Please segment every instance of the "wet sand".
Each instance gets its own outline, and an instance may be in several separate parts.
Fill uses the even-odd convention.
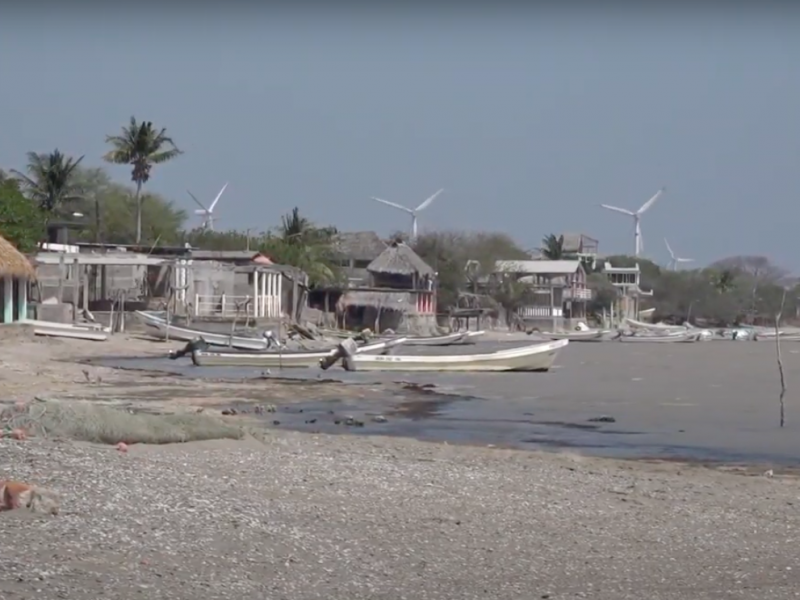
[[[779,382],[773,342],[717,342],[690,344],[623,344],[613,343],[573,343],[561,354],[551,373],[463,374],[348,373],[334,368],[320,377],[341,379],[371,393],[330,395],[324,398],[298,396],[277,403],[279,415],[266,425],[312,432],[407,436],[427,440],[533,449],[570,449],[599,456],[738,463],[772,463],[790,466],[800,463],[800,403],[800,343],[784,341],[782,348],[788,391],[785,398],[786,424],[780,428]],[[194,378],[246,378],[261,375],[257,369],[195,368],[187,361],[137,360],[115,362],[141,368],[163,369]],[[306,370],[285,370],[279,376],[301,379],[320,375]],[[364,422],[364,427],[341,427],[343,416]],[[414,386],[389,386],[402,380]],[[386,416],[386,422],[374,422],[377,415]],[[421,391],[419,385],[435,386]]]

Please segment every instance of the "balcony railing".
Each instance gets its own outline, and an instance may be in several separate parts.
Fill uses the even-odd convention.
[[[567,300],[588,301],[592,299],[592,290],[583,288],[565,288],[563,292],[563,299]]]

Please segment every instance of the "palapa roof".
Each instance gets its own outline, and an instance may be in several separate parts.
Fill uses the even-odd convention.
[[[0,235],[0,276],[4,277],[9,276],[24,279],[35,279],[35,271],[30,261],[9,242]]]
[[[434,274],[433,269],[426,263],[407,245],[401,242],[394,242],[369,264],[367,270],[373,273],[379,273],[409,276],[415,274],[421,276]]]
[[[337,234],[333,246],[336,252],[346,258],[362,261],[372,261],[382,253],[386,249],[386,245],[380,237],[373,231],[362,231],[360,232],[342,232]]]

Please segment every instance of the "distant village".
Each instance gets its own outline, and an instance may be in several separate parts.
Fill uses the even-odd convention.
[[[105,169],[82,167],[81,160],[54,151],[48,154],[28,153],[26,169],[0,171],[0,219],[3,319],[6,323],[29,318],[69,323],[89,314],[123,328],[120,316],[135,310],[164,310],[190,318],[271,321],[285,319],[335,328],[430,332],[441,328],[569,329],[589,320],[610,328],[627,319],[656,318],[680,322],[697,319],[719,324],[772,318],[779,309],[796,315],[800,289],[764,257],[735,257],[716,262],[707,269],[677,270],[687,259],[675,258],[664,268],[639,256],[641,237],[638,219],[663,190],[635,212],[611,206],[604,207],[634,217],[636,224],[635,256],[601,256],[598,240],[584,233],[549,234],[534,248],[523,248],[503,232],[417,232],[416,213],[431,203],[439,191],[414,210],[377,198],[373,199],[412,214],[412,232],[383,237],[372,231],[346,232],[310,222],[297,208],[282,217],[281,226],[266,232],[215,231],[215,210],[225,187],[212,202],[204,203],[190,193],[203,224],[186,232],[187,213],[145,188],[154,170],[183,154],[161,128],[132,118],[119,135],[108,136],[107,162],[130,170],[133,187],[115,184]]]

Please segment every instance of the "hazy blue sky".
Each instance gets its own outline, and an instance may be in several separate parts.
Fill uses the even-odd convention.
[[[392,11],[343,6],[324,12],[307,4],[294,12],[225,3],[223,8],[178,3],[161,13],[145,2],[142,18],[89,4],[70,15],[38,5],[28,11],[4,7],[0,27],[0,119],[0,167],[22,167],[25,152],[60,149],[99,166],[106,134],[115,132],[133,115],[166,127],[186,155],[155,172],[150,186],[193,211],[187,188],[203,199],[213,197],[226,180],[231,183],[218,208],[218,227],[269,227],[296,204],[313,220],[351,230],[374,229],[383,234],[409,225],[407,215],[368,200],[372,194],[413,206],[442,186],[447,190],[420,217],[420,228],[501,229],[531,248],[548,232],[581,231],[599,239],[601,253],[623,252],[632,249],[632,220],[597,207],[601,202],[636,209],[664,184],[669,190],[643,219],[645,255],[666,261],[665,235],[678,253],[703,263],[732,254],[763,254],[796,271],[800,270],[796,232],[800,229],[800,12],[787,2],[744,11],[719,3],[655,11],[608,3],[605,9],[522,10],[509,3],[492,9],[423,8],[422,4]],[[128,169],[113,167],[114,177],[126,182]]]

